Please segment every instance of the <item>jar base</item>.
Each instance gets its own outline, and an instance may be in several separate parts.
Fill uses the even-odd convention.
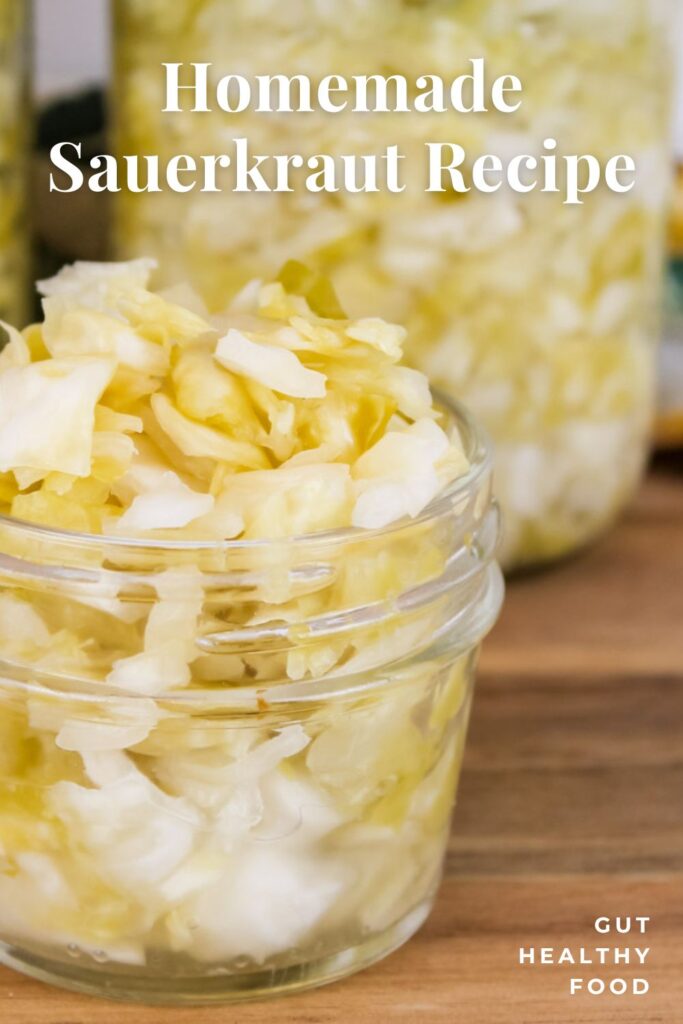
[[[424,923],[432,907],[431,898],[414,908],[398,922],[381,933],[375,933],[362,943],[341,952],[281,968],[235,973],[221,973],[215,968],[211,974],[193,976],[152,974],[143,969],[133,970],[122,966],[116,971],[100,966],[87,967],[83,964],[70,963],[23,950],[17,946],[0,942],[0,962],[11,969],[52,985],[105,999],[152,1005],[190,1005],[225,1004],[264,999],[303,991],[337,981],[366,968],[387,956],[408,941]]]

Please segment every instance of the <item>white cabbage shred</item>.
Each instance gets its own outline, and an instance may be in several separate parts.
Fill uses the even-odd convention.
[[[110,360],[85,357],[55,359],[22,367],[9,368],[0,374],[0,473],[26,469],[39,471],[39,477],[55,472],[84,477],[90,474],[93,449],[94,416],[95,406],[113,376],[115,364]]]

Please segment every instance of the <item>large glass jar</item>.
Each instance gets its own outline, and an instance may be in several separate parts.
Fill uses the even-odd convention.
[[[210,1002],[306,987],[346,975],[383,956],[411,936],[428,914],[438,884],[465,741],[477,648],[498,614],[502,595],[501,575],[493,559],[499,525],[490,495],[490,456],[472,424],[463,417],[459,425],[472,468],[417,517],[380,530],[349,529],[288,540],[230,542],[136,541],[73,534],[0,517],[0,959],[32,975],[93,993],[154,1002]]]
[[[26,80],[28,61],[27,32],[27,0],[0,0],[0,319],[15,324],[25,322],[27,312],[29,233],[27,223],[26,194],[28,176],[27,155],[28,128]],[[5,340],[0,336],[0,346]]]
[[[590,153],[603,160],[623,152],[637,158],[639,186],[626,196],[599,189],[578,206],[565,206],[557,195],[426,193],[422,181],[402,194],[238,194],[120,194],[117,213],[118,244],[123,255],[157,255],[165,281],[193,279],[215,306],[254,276],[270,276],[293,257],[327,271],[350,315],[378,314],[407,324],[413,348],[408,354],[440,387],[464,399],[486,424],[498,447],[497,490],[504,512],[506,565],[523,565],[562,556],[609,525],[633,491],[644,463],[652,410],[653,374],[669,159],[670,62],[666,48],[674,6],[667,0],[369,0],[346,2],[309,0],[183,0],[171,6],[154,0],[117,0],[117,149],[125,154],[221,154],[234,136],[246,137],[256,153],[373,153],[397,143],[421,175],[426,141],[458,141],[470,155],[541,153],[544,138],[555,137],[562,153]],[[307,74],[316,82],[326,75],[403,74],[411,81],[428,72],[448,80],[469,69],[472,57],[484,57],[491,76],[513,72],[523,81],[523,104],[515,115],[413,114],[240,113],[164,114],[163,62],[212,62],[214,75]]]

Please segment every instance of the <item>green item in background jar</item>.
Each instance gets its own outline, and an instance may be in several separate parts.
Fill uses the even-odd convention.
[[[617,153],[631,153],[638,163],[638,188],[624,197],[600,190],[570,209],[550,195],[427,195],[419,183],[400,196],[296,193],[273,195],[119,195],[115,211],[119,253],[158,257],[164,282],[191,278],[210,305],[220,305],[253,277],[269,277],[288,259],[302,260],[330,275],[344,307],[356,316],[374,312],[409,327],[409,359],[429,373],[436,386],[467,401],[489,429],[497,448],[497,488],[505,519],[504,562],[511,568],[564,556],[606,528],[632,495],[645,461],[652,416],[655,354],[669,160],[670,26],[674,6],[652,0],[461,0],[292,3],[204,0],[167,5],[149,0],[116,0],[116,135],[119,154],[222,153],[226,135],[248,137],[256,152],[380,152],[398,142],[412,166],[421,169],[425,141],[458,141],[470,154],[539,152],[546,136],[557,137],[566,152],[595,154],[602,161]],[[308,114],[164,115],[162,62],[209,61],[219,74],[345,75],[398,72],[410,80],[428,71],[448,79],[467,69],[472,56],[484,57],[491,76],[513,72],[523,81],[522,105],[515,115]]]
[[[13,323],[24,323],[27,317],[29,234],[26,198],[28,183],[28,136],[29,130],[27,84],[28,57],[27,22],[27,0],[0,0],[0,319]]]

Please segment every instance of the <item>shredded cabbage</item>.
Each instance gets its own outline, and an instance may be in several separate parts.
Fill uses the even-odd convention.
[[[423,678],[378,700],[366,699],[347,709],[321,706],[295,725],[236,728],[208,720],[182,732],[148,699],[121,698],[97,719],[87,705],[45,696],[29,700],[28,717],[6,713],[1,726],[0,791],[0,930],[18,940],[76,948],[84,957],[144,965],[148,951],[186,954],[202,964],[271,963],[273,957],[290,958],[310,943],[332,950],[338,934],[384,930],[410,911],[436,883],[463,746],[469,670],[463,662],[443,675],[428,670]],[[417,723],[416,711],[432,706],[431,723]]]
[[[377,319],[348,320],[321,278],[290,264],[277,282],[253,285],[221,314],[208,314],[186,289],[165,296],[148,290],[151,265],[141,261],[122,265],[77,265],[42,283],[46,321],[11,335],[0,365],[0,509],[10,519],[0,522],[0,937],[22,948],[65,948],[91,965],[108,961],[148,970],[194,963],[193,970],[259,970],[333,956],[424,912],[435,888],[463,747],[473,660],[468,656],[482,630],[446,637],[443,624],[471,619],[470,601],[449,578],[454,545],[478,582],[487,568],[470,542],[488,501],[488,482],[475,502],[465,492],[463,538],[449,527],[452,496],[423,513],[470,468],[457,427],[437,410],[424,375],[399,363],[405,331]],[[363,683],[335,694],[334,676],[347,674]],[[91,535],[26,530],[31,522]],[[494,615],[488,592],[474,618]]]
[[[326,392],[324,375],[303,365],[293,352],[259,344],[233,328],[219,341],[214,355],[221,365],[236,374],[257,382],[278,393],[297,398],[324,398]]]
[[[458,438],[449,438],[439,426],[425,377],[397,364],[406,331],[377,319],[353,321],[317,316],[304,296],[289,292],[278,282],[255,289],[250,307],[243,294],[237,307],[207,319],[147,289],[153,264],[140,259],[127,264],[74,264],[38,286],[44,296],[45,321],[21,334],[14,330],[0,364],[0,473],[6,476],[7,509],[20,518],[81,531],[141,535],[172,531],[174,536],[229,538],[283,537],[345,526],[382,526],[420,513],[442,488],[468,469]]]

